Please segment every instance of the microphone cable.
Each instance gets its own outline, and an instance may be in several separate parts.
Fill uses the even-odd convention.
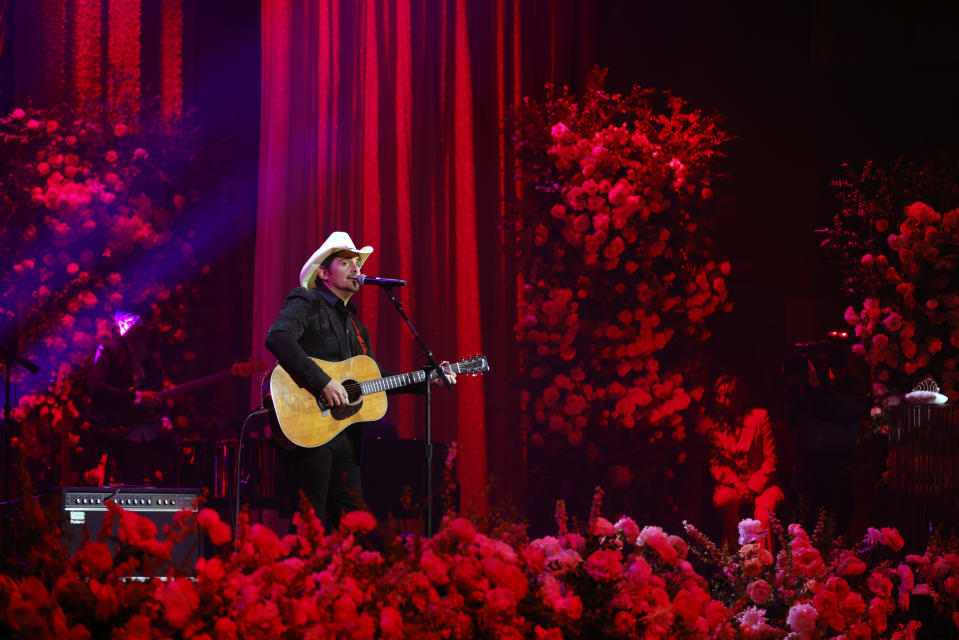
[[[264,407],[253,411],[247,416],[242,425],[238,441],[238,445],[236,465],[235,506],[233,513],[233,525],[234,541],[236,540],[238,532],[238,518],[240,507],[242,459],[243,442],[245,433],[249,420],[255,416],[265,414],[270,411]]]

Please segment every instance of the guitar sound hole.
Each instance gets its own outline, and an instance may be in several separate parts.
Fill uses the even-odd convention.
[[[346,380],[341,382],[348,395],[348,403],[352,404],[353,403],[360,399],[361,391],[360,383],[352,380]]]
[[[337,420],[344,420],[356,414],[362,407],[360,384],[352,380],[341,381],[341,383],[346,390],[348,395],[348,404],[336,407],[332,407],[330,410],[332,417]]]

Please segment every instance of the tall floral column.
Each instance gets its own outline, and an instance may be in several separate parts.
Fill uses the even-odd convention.
[[[729,307],[725,280],[731,266],[711,258],[706,224],[712,201],[712,169],[725,137],[714,118],[686,108],[684,101],[637,88],[627,96],[610,95],[593,85],[581,99],[564,94],[539,104],[528,101],[523,108],[519,152],[526,192],[514,221],[516,257],[528,279],[520,294],[521,317],[515,331],[524,357],[523,426],[530,436],[531,488],[544,494],[538,502],[590,491],[595,481],[623,495],[639,496],[643,487],[700,470],[685,470],[688,431],[685,417],[704,394],[703,387],[691,377],[703,342],[710,337],[706,318]],[[664,503],[656,507],[672,513],[677,498],[663,489]]]

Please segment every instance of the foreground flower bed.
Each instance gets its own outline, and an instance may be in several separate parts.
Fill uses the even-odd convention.
[[[943,625],[952,633],[959,587],[959,555],[937,549],[901,558],[902,541],[895,529],[870,529],[864,541],[852,547],[824,549],[797,524],[776,531],[780,550],[775,557],[763,546],[764,534],[751,519],[740,523],[740,547],[730,553],[720,550],[689,524],[684,538],[623,518],[614,524],[594,513],[584,534],[569,531],[560,509],[558,535],[528,541],[521,527],[502,526],[497,533],[480,533],[467,519],[448,517],[433,538],[395,536],[362,511],[347,515],[337,532],[326,532],[312,512],[295,516],[296,534],[282,536],[241,516],[237,539],[212,509],[181,512],[160,538],[152,521],[112,505],[99,539],[91,539],[69,556],[60,544],[54,521],[31,505],[26,520],[47,526],[16,565],[22,575],[0,575],[0,634],[12,637],[109,638],[596,638],[913,638],[921,625],[910,606],[918,595],[932,600],[935,612],[924,623]],[[218,555],[199,559],[193,568],[171,566],[172,545],[195,533],[198,525],[219,549]],[[132,581],[121,578],[136,574],[167,576],[166,580]]]

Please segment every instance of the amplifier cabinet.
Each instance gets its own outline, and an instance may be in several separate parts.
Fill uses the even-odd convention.
[[[82,542],[84,526],[88,531],[91,538],[95,539],[105,519],[107,511],[106,500],[111,499],[122,508],[148,518],[156,525],[159,539],[163,539],[163,525],[171,525],[175,514],[185,508],[196,510],[195,501],[201,494],[201,490],[142,487],[62,487],[60,501],[63,514],[63,528],[71,553],[75,552]],[[201,537],[197,532],[173,547],[172,560],[174,565],[192,569],[201,551]],[[114,543],[110,540],[111,551],[115,551]],[[116,526],[111,534],[116,535]]]

